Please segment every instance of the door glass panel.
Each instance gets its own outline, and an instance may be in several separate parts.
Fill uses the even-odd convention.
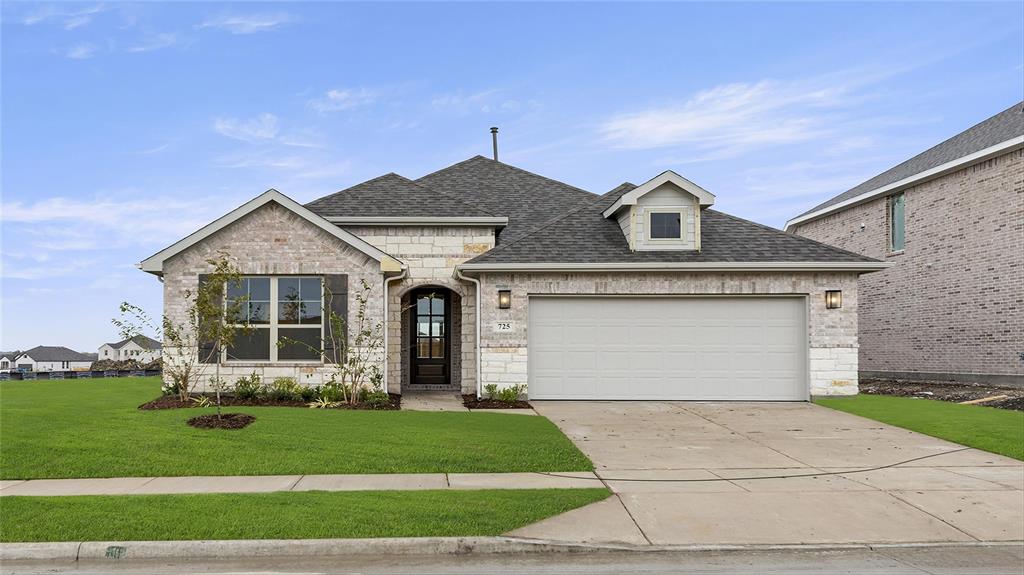
[[[420,296],[417,301],[417,314],[424,315],[428,315],[430,312],[430,300],[428,296]]]
[[[420,318],[417,324],[417,336],[430,336],[430,326],[428,318]]]
[[[430,338],[431,346],[431,357],[436,358],[444,358],[444,338]]]
[[[438,336],[444,336],[444,317],[433,317],[431,321],[432,321],[432,327],[430,335],[437,337]]]
[[[430,342],[429,338],[418,338],[417,341],[417,358],[430,358]]]
[[[444,299],[440,297],[434,297],[431,301],[431,313],[435,315],[444,315]]]

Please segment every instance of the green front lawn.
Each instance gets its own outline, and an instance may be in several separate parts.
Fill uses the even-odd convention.
[[[852,397],[816,399],[816,403],[828,407],[968,446],[1018,459],[1024,460],[1024,412],[931,400],[875,395],[860,395]]]
[[[201,430],[185,425],[187,419],[213,409],[137,410],[137,406],[160,395],[158,378],[120,378],[116,379],[19,382],[0,382],[0,479],[142,476],[392,473],[461,472],[589,471],[592,463],[546,418],[488,413],[357,411],[272,407],[232,407],[227,411],[248,413],[258,417],[254,423],[242,430]]]
[[[0,517],[0,538],[3,542],[170,540],[370,538],[381,537],[472,536],[494,536],[608,497],[608,490],[602,488],[588,489],[443,491],[303,492],[282,492],[259,494],[135,495],[126,496],[2,497],[3,513]]]

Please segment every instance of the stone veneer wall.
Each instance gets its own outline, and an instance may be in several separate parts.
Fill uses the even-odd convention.
[[[808,294],[809,373],[811,394],[816,395],[841,395],[857,393],[857,323],[858,301],[856,273],[746,273],[669,272],[663,273],[486,273],[481,275],[482,294],[481,375],[483,384],[495,383],[502,387],[514,384],[528,384],[528,295],[551,294],[674,295],[720,294]],[[513,299],[511,309],[498,309],[496,301],[488,301],[487,294],[495,293],[499,288],[512,290]],[[825,308],[824,291],[832,289],[843,290],[843,308],[830,310]],[[494,327],[498,321],[513,321],[513,332],[496,333]]]
[[[355,295],[360,292],[361,279],[370,285],[368,315],[379,318],[383,312],[383,289],[379,263],[368,256],[277,204],[269,203],[165,262],[164,269],[164,313],[175,322],[184,322],[186,310],[185,291],[198,288],[198,274],[210,272],[211,266],[205,261],[216,256],[219,250],[227,251],[244,275],[298,275],[348,274],[349,308],[352,317],[356,308]],[[268,381],[278,377],[294,377],[300,383],[307,385],[320,385],[332,368],[306,364],[279,362],[272,364],[256,362],[231,362],[221,366],[221,375],[230,385],[239,377],[255,372]],[[212,363],[207,370],[207,378],[215,375]],[[165,355],[175,351],[165,348]]]
[[[453,382],[458,382],[463,393],[475,393],[476,386],[475,357],[475,285],[454,279],[454,267],[492,248],[495,244],[494,229],[486,227],[460,226],[346,226],[345,229],[400,260],[408,266],[407,278],[389,284],[388,348],[389,360],[388,386],[391,393],[401,393],[402,385],[409,381],[409,331],[402,327],[404,306],[409,304],[407,296],[411,290],[421,286],[438,286],[450,289],[458,296],[452,300],[460,303],[453,310],[452,329],[460,338],[452,341],[452,351],[460,356],[453,359]]]
[[[1024,280],[1024,150],[1017,150],[905,190],[905,249],[897,254],[888,252],[887,198],[880,198],[796,227],[796,234],[895,264],[893,268],[860,277],[860,370],[870,372],[889,372],[906,377],[942,377],[1024,383]]]

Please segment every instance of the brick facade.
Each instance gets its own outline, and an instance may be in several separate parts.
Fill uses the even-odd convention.
[[[1024,382],[1024,276],[1024,150],[1017,150],[905,190],[905,249],[900,253],[889,253],[887,198],[879,198],[792,228],[799,235],[896,264],[888,270],[865,275],[860,278],[860,371],[865,372],[886,372],[913,376]]]

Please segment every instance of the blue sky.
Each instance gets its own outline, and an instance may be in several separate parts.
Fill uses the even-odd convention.
[[[501,160],[602,194],[623,181],[639,183],[671,168],[717,194],[716,208],[774,226],[1024,98],[1024,8],[1021,3],[797,4],[646,4],[32,3],[4,2],[2,11],[2,244],[0,349],[61,344],[88,352],[118,336],[110,321],[123,299],[160,313],[162,289],[156,278],[135,269],[135,263],[270,187],[304,202],[390,171],[414,178],[476,154],[490,154],[489,126],[501,126]]]

